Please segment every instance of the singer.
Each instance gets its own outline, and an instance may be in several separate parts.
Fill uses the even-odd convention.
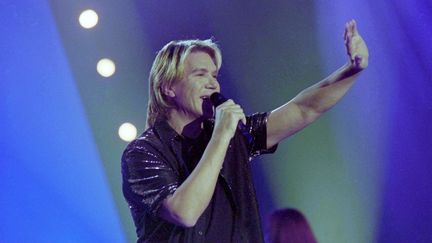
[[[212,40],[195,40],[171,41],[158,52],[149,75],[149,99],[147,115],[147,130],[138,138],[130,143],[124,151],[122,159],[123,193],[129,205],[136,227],[138,242],[263,242],[259,211],[251,175],[249,160],[261,154],[274,152],[279,142],[302,129],[313,122],[340,100],[358,77],[360,72],[368,66],[368,48],[357,30],[356,22],[353,20],[346,23],[344,39],[348,57],[347,63],[328,77],[303,91],[285,104],[270,112],[256,113],[250,116],[245,115],[240,105],[230,99],[226,100],[221,96],[222,102],[211,101],[210,95],[222,92],[217,79],[222,60],[220,49]]]

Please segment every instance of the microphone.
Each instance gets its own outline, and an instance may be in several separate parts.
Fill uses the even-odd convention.
[[[211,102],[215,108],[228,100],[227,98],[226,98],[221,94],[217,92],[211,94],[210,97]],[[247,128],[245,124],[244,125],[242,121],[239,121],[238,126],[238,128],[240,131],[249,142],[251,142],[252,138],[252,137]]]
[[[210,99],[212,103],[214,106],[215,107],[216,107],[227,101],[228,99],[226,98],[221,94],[217,92],[216,92],[212,94],[211,93]]]

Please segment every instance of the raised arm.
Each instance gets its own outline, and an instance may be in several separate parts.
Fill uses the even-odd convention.
[[[267,147],[269,148],[278,143],[283,139],[297,132],[316,120],[340,100],[355,82],[360,72],[368,66],[368,58],[369,54],[366,44],[358,32],[356,22],[352,20],[346,23],[344,38],[349,61],[336,71],[326,78],[312,86],[307,88],[301,92],[290,101],[278,108],[272,111],[268,119],[267,132]]]

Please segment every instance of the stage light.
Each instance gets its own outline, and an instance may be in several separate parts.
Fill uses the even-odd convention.
[[[89,9],[87,9],[80,14],[79,18],[79,22],[83,28],[89,29],[95,27],[98,22],[98,17],[97,13],[93,10]]]
[[[127,142],[129,142],[136,138],[137,134],[137,130],[135,126],[133,124],[126,122],[121,125],[118,130],[119,137],[123,140]]]
[[[104,77],[108,77],[112,76],[115,72],[116,67],[113,61],[107,58],[102,58],[104,59],[99,60],[97,64],[97,71],[100,75]]]

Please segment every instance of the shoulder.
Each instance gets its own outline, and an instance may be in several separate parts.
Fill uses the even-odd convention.
[[[270,113],[271,112],[257,112],[247,116],[247,120],[248,119],[252,121],[259,122],[266,122],[268,117]]]
[[[247,116],[247,122],[246,126],[247,126],[250,132],[252,132],[258,129],[262,129],[265,128],[268,120],[269,112],[258,112],[251,115]]]
[[[160,138],[156,133],[154,128],[149,128],[144,132],[137,138],[130,142],[126,147],[123,153],[122,160],[123,161],[127,160],[127,158],[134,154],[146,154],[150,155],[156,152],[161,149],[162,145],[162,142]]]

